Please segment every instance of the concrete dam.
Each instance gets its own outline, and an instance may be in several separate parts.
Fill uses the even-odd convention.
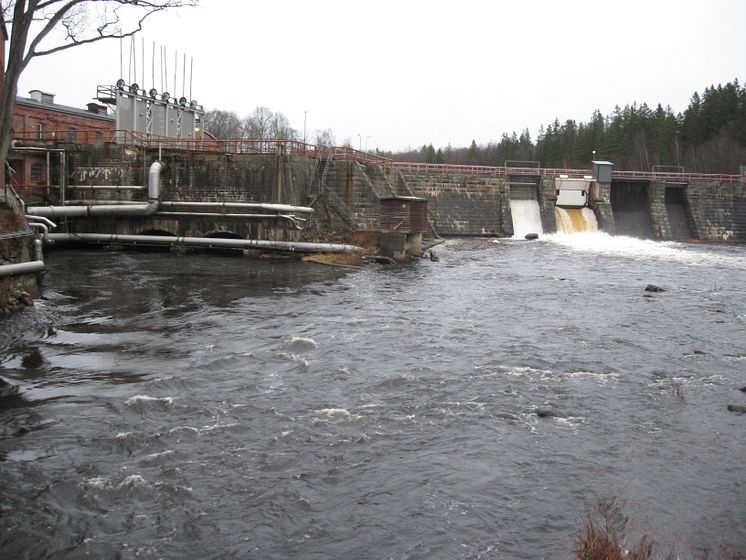
[[[47,155],[57,183],[22,191],[27,213],[58,221],[60,227],[46,239],[173,245],[188,239],[237,240],[215,241],[214,246],[299,251],[324,250],[316,242],[332,242],[324,249],[346,251],[350,243],[364,245],[401,261],[420,255],[423,237],[454,236],[521,237],[536,234],[602,230],[610,234],[665,240],[746,241],[746,182],[744,176],[614,171],[610,162],[595,162],[592,170],[437,165],[395,162],[349,148],[327,148],[289,141],[242,141],[238,144],[201,146],[190,143],[151,141],[137,146],[109,144],[103,149],[58,150]],[[149,185],[148,171],[156,161],[161,162],[156,186]],[[196,241],[198,246],[212,246],[208,241]],[[126,211],[142,207],[143,212]]]
[[[739,175],[722,175],[613,171],[606,165],[594,166],[593,170],[488,167],[395,163],[391,166],[398,171],[414,194],[427,198],[430,215],[436,230],[442,235],[488,235],[521,237],[527,233],[547,233],[603,230],[607,233],[659,240],[746,241],[746,177]]]

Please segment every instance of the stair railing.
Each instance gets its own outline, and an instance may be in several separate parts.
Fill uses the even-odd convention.
[[[328,173],[333,161],[334,149],[331,149],[327,158],[324,164],[324,168],[321,175],[319,192],[328,202],[330,206],[349,227],[353,230],[357,230],[357,222],[354,212],[342,198],[329,188],[327,181]]]

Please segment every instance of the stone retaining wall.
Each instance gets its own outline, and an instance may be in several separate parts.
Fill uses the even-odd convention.
[[[715,241],[746,241],[746,183],[691,183],[686,187],[685,194],[688,203],[689,211],[693,224],[693,232],[700,240]]]
[[[497,177],[435,173],[430,174],[404,173],[404,179],[409,187],[416,196],[428,199],[428,211],[437,231],[441,235],[468,235],[485,236],[489,235],[504,236],[512,234],[512,224],[509,220],[509,188],[504,179]]]

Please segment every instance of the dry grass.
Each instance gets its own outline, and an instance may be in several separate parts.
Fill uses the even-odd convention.
[[[633,543],[629,542],[628,529],[629,519],[624,513],[624,504],[616,497],[611,498],[600,498],[595,506],[587,507],[585,516],[581,521],[575,541],[574,551],[578,560],[651,560],[655,558],[663,560],[746,560],[746,554],[740,551],[721,545],[715,556],[707,552],[699,554],[677,554],[672,551],[655,555],[655,541],[645,533]]]
[[[601,498],[594,508],[589,508],[581,523],[580,530],[575,542],[575,552],[579,560],[644,560],[652,558],[653,543],[645,535],[630,548],[626,549],[628,517],[623,514],[623,506],[617,498]]]

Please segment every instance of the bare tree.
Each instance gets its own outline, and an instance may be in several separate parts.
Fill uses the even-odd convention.
[[[244,135],[248,138],[265,139],[296,139],[298,136],[298,132],[290,126],[288,118],[283,114],[279,112],[275,113],[271,109],[261,106],[255,108],[254,112],[243,120]]]
[[[319,130],[315,131],[315,142],[316,144],[328,147],[333,147],[336,141],[333,133],[331,129],[327,129],[323,130]]]
[[[196,5],[199,0],[8,0],[0,0],[4,20],[10,28],[7,67],[4,81],[0,85],[0,162],[5,162],[11,142],[11,126],[19,78],[33,58],[52,54],[64,50],[110,38],[119,38],[131,36],[141,30],[145,21],[153,14],[171,9]],[[55,41],[58,34],[65,38]]]
[[[240,138],[244,136],[244,128],[241,118],[234,112],[215,109],[208,111],[203,118],[203,130],[217,138]]]
[[[279,139],[285,139],[294,140],[298,138],[298,132],[290,126],[288,118],[284,114],[277,112],[279,113],[274,113],[273,117],[270,123],[270,133],[272,138]]]
[[[259,106],[261,107],[256,107],[253,113],[244,119],[244,132],[246,137],[262,139],[271,137],[270,130],[273,117],[273,112],[267,107]]]

